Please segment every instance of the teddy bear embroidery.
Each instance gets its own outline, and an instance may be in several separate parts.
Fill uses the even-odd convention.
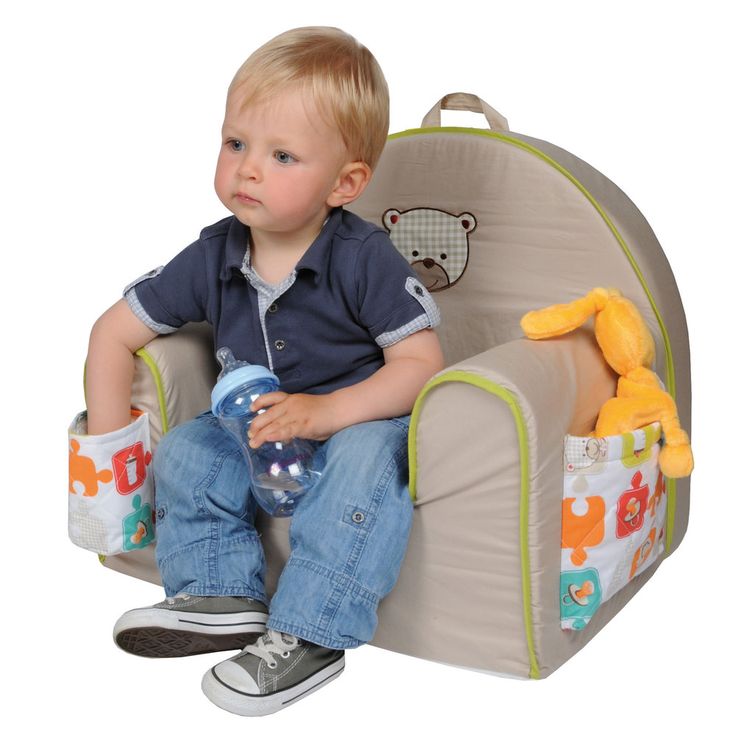
[[[407,210],[389,209],[383,215],[383,223],[392,241],[401,254],[405,257],[416,273],[419,280],[431,293],[450,288],[460,279],[467,267],[469,255],[469,234],[475,230],[478,222],[473,215],[467,212],[456,215],[434,208],[415,208]]]

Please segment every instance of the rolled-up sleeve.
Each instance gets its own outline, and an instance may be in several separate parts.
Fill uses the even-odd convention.
[[[199,240],[182,251],[167,264],[150,271],[124,288],[123,295],[136,316],[147,326],[154,331],[161,334],[167,334],[175,331],[188,322],[198,322],[207,319],[207,285],[205,256],[203,245]]]
[[[436,327],[440,321],[439,309],[425,286],[417,279],[415,273],[385,233],[379,231],[369,237],[363,245],[356,263],[356,289],[360,319],[368,330],[378,346],[384,349],[423,329]]]

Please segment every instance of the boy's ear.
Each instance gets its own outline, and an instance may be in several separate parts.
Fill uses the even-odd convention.
[[[372,176],[372,170],[365,162],[355,161],[346,164],[340,172],[335,186],[328,198],[327,203],[329,206],[334,207],[345,205],[358,198],[369,182]]]

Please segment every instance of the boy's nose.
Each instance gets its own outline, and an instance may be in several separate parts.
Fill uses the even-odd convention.
[[[238,168],[238,174],[243,178],[254,180],[257,180],[261,178],[261,171],[260,166],[256,161],[252,155],[248,156],[244,156]]]

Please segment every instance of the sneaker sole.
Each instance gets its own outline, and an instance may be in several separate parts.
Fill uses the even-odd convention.
[[[219,678],[212,667],[204,676],[202,682],[202,690],[209,700],[222,709],[235,714],[245,716],[262,716],[274,713],[294,703],[319,689],[338,677],[345,669],[345,655],[296,685],[276,693],[257,695],[245,693],[229,686]]]
[[[156,609],[140,609],[125,613],[115,626],[113,637],[118,647],[131,654],[153,658],[178,657],[243,648],[265,633],[268,614],[255,612],[220,614],[206,614],[186,613]]]

